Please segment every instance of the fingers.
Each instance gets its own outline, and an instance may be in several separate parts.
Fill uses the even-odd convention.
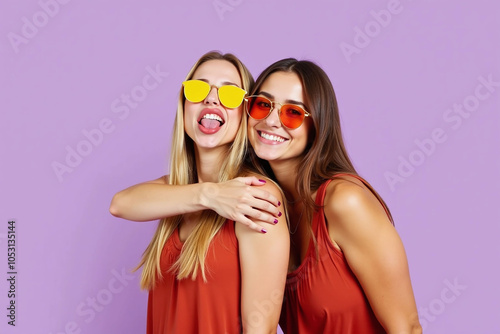
[[[276,214],[272,214],[261,209],[256,208],[252,207],[246,207],[245,209],[241,208],[238,210],[243,216],[244,214],[245,219],[249,219],[261,222],[262,223],[273,224],[273,225],[278,223],[278,218],[282,216],[282,213],[278,210]],[[266,202],[266,203],[269,207],[273,206]]]
[[[281,216],[280,211],[281,213],[281,202],[273,195],[267,191],[255,188],[250,191],[254,199],[251,203],[249,203],[252,207],[266,212],[277,217]]]
[[[245,218],[242,219],[238,221],[237,222],[245,225],[256,232],[261,233],[267,233],[267,232],[266,228],[260,225],[245,217]]]
[[[277,207],[281,206],[281,202],[273,195],[268,191],[252,187],[253,186],[257,186],[266,184],[266,181],[253,176],[251,177],[239,177],[235,179],[245,184],[250,187],[247,187],[246,191],[254,197],[258,199],[261,199],[266,201]],[[278,214],[278,210],[270,210],[270,212],[276,215]]]
[[[266,184],[266,180],[257,178],[257,177],[252,176],[250,177],[240,177],[236,178],[238,179],[242,182],[247,185],[253,186],[257,186]]]
[[[241,189],[243,190],[245,194],[249,195],[257,199],[264,200],[270,203],[276,207],[280,206],[281,202],[271,193],[270,192],[259,187],[255,187],[251,185],[248,185]]]
[[[211,204],[207,206],[222,216],[232,220],[243,224],[256,231],[261,231],[264,227],[262,225],[278,223],[278,218],[283,216],[281,204],[277,197],[270,192],[258,186],[266,184],[264,180],[261,180],[257,177],[252,176],[250,177],[239,177],[235,179],[217,184],[219,191],[216,196],[211,196]]]

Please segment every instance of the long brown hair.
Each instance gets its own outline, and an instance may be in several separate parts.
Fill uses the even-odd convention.
[[[206,282],[206,271],[205,264],[206,254],[211,241],[225,223],[226,219],[210,209],[202,212],[201,217],[182,247],[181,255],[170,270],[175,273],[178,279],[190,278],[195,279],[200,272]],[[198,181],[194,144],[193,140],[184,131],[184,106],[185,98],[181,87],[179,95],[176,117],[174,123],[173,137],[171,149],[170,170],[168,181],[169,185],[181,185],[197,183]],[[182,215],[160,219],[156,233],[144,253],[142,259],[136,269],[144,266],[142,273],[141,284],[142,289],[152,289],[158,279],[163,278],[160,266],[160,257],[165,243],[182,221]],[[242,174],[242,166],[247,146],[247,119],[243,114],[235,139],[224,156],[218,177],[219,182],[230,180]],[[209,60],[224,60],[234,65],[240,74],[243,89],[250,92],[253,82],[253,78],[247,68],[237,57],[229,53],[223,54],[213,51],[205,54],[196,62],[187,75],[186,80],[191,79],[198,67]]]
[[[313,125],[309,134],[309,139],[303,159],[299,164],[297,172],[296,189],[300,198],[304,201],[305,212],[310,222],[316,206],[311,196],[323,183],[337,174],[346,173],[359,176],[352,163],[345,147],[340,124],[340,120],[335,92],[328,76],[319,66],[310,61],[287,58],[274,63],[264,70],[257,79],[251,94],[259,93],[263,84],[270,75],[276,72],[289,72],[297,74],[301,81],[304,94],[304,102],[312,116]],[[250,148],[248,158],[255,165],[259,167],[260,172],[276,179],[268,162],[257,157],[254,151]],[[392,216],[381,196],[376,192],[370,184],[366,182],[368,187],[383,204],[386,208],[391,222],[393,221]]]

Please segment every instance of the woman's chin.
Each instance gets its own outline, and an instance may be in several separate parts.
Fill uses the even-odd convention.
[[[255,151],[256,155],[261,159],[271,162],[274,162],[279,161],[280,157],[277,153],[278,152],[270,152],[266,150],[267,151]]]

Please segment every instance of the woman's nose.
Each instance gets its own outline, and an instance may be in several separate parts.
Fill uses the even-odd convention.
[[[274,104],[273,104],[271,112],[265,120],[267,125],[271,127],[280,127],[281,125],[281,123],[279,117],[280,105]]]
[[[204,101],[205,104],[213,104],[217,105],[220,103],[218,95],[218,89],[215,87],[211,87],[211,89]]]

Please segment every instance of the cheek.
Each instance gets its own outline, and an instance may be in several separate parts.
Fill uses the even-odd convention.
[[[242,117],[244,117],[243,109],[241,107],[235,111],[238,113],[236,113],[237,115],[238,123],[241,123],[242,119]]]
[[[184,122],[189,121],[190,118],[193,117],[194,112],[193,111],[193,104],[187,101],[184,104]]]
[[[257,123],[257,121],[249,117],[247,119],[248,126],[247,127],[249,132],[254,128]]]
[[[255,135],[254,126],[255,126],[257,122],[251,118],[247,118],[247,137],[249,141],[250,145],[254,146],[255,142]]]
[[[229,117],[231,117],[231,123],[238,127],[238,129],[241,123],[242,125],[242,120],[243,114],[241,110],[233,110],[229,112]]]

